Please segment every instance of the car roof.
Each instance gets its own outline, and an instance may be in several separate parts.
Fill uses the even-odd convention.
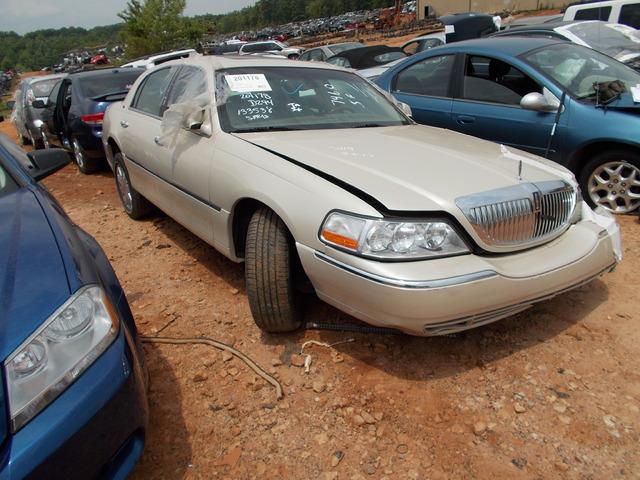
[[[30,84],[39,83],[37,82],[44,81],[55,80],[63,78],[68,75],[65,73],[61,73],[63,74],[55,74],[43,76],[29,77],[24,80]]]
[[[195,55],[188,58],[181,59],[163,63],[162,66],[179,65],[193,65],[218,70],[231,68],[262,67],[284,67],[307,68],[318,68],[338,70],[343,70],[345,69],[328,64],[315,62],[301,62],[278,57],[273,57],[246,55]]]
[[[145,68],[131,67],[126,67],[114,68],[113,67],[109,68],[95,69],[83,71],[71,73],[68,75],[74,79],[81,78],[104,75],[116,73],[135,72],[137,71],[141,73],[145,71]]]
[[[537,30],[544,30],[553,31],[555,28],[574,24],[595,23],[609,24],[611,22],[597,21],[599,20],[579,21],[561,21],[546,22],[538,24],[515,26],[508,29],[504,30],[504,32],[515,32]],[[503,32],[498,32],[500,33],[495,35],[498,36]]]
[[[463,51],[469,48],[481,49],[490,52],[498,52],[506,55],[517,56],[527,52],[538,48],[555,44],[565,44],[566,42],[562,40],[543,37],[534,37],[524,36],[520,37],[516,35],[508,36],[502,36],[488,37],[479,39],[467,40],[453,43],[431,49],[424,52]]]

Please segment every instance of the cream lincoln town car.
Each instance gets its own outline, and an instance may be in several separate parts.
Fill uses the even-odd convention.
[[[507,147],[441,129],[415,125],[405,113],[407,106],[395,104],[360,76],[332,66],[257,57],[231,58],[197,56],[162,65],[140,76],[123,102],[113,104],[105,115],[103,141],[125,211],[134,219],[142,218],[153,204],[235,262],[245,261],[247,295],[256,324],[267,332],[291,331],[302,325],[301,285],[311,283],[319,298],[372,325],[395,328],[415,335],[437,335],[463,330],[498,320],[589,281],[613,268],[621,258],[620,231],[613,217],[592,210],[582,201],[574,176],[558,165]]]

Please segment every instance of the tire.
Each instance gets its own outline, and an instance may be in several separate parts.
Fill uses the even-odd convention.
[[[287,58],[290,60],[297,60],[299,57],[299,55],[297,54],[290,54]]]
[[[640,207],[640,154],[624,149],[617,149],[597,154],[580,170],[579,181],[585,200],[594,208],[600,206],[613,213],[620,214],[629,214]]]
[[[128,216],[135,220],[141,219],[149,215],[153,210],[152,204],[132,187],[122,154],[118,152],[114,157],[114,175],[117,192],[124,209]]]
[[[86,153],[82,146],[76,138],[72,138],[71,144],[73,155],[74,160],[80,172],[84,174],[90,174],[94,173],[99,170],[100,166],[99,160],[87,157]]]
[[[296,263],[297,258],[291,236],[284,223],[272,210],[261,208],[254,213],[249,223],[245,247],[245,279],[250,308],[255,322],[261,330],[271,333],[279,333],[297,330],[302,324],[302,308],[300,294],[296,289],[294,283]]]

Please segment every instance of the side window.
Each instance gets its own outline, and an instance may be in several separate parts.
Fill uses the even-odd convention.
[[[261,44],[258,44],[254,45],[251,51],[254,52],[264,52],[270,49],[269,44],[263,44],[265,43]]]
[[[437,38],[432,38],[430,39],[426,39],[423,44],[421,51],[437,47],[445,44],[444,43],[443,41]]]
[[[542,88],[535,81],[507,63],[500,60],[477,56],[467,56],[463,85],[462,99],[509,105],[519,105],[522,97],[529,93],[535,92],[542,93]]]
[[[206,93],[208,89],[206,72],[200,68],[189,66],[184,66],[176,76],[175,80],[168,95],[166,103],[167,106],[188,101]]]
[[[308,52],[303,53],[299,58],[300,61],[310,61],[310,59],[312,51],[308,51]]]
[[[628,4],[622,6],[620,12],[619,23],[627,25],[637,29],[640,28],[640,4]]]
[[[611,5],[606,7],[590,8],[580,9],[576,12],[575,16],[575,20],[597,20],[608,21],[612,9]]]
[[[309,57],[309,60],[314,61],[323,62],[325,57],[321,49],[311,50]]]
[[[171,79],[172,73],[172,68],[162,68],[147,76],[141,86],[139,87],[132,104],[132,108],[155,116],[161,116],[161,107]]]
[[[242,52],[245,53],[252,53],[257,51],[256,49],[256,45],[250,44],[248,44],[241,47]]]
[[[267,46],[266,50],[270,50],[281,51],[282,49],[283,48],[279,45],[275,43],[268,43]]]
[[[398,74],[395,81],[394,90],[400,93],[404,93],[429,96],[448,97],[448,92],[453,70],[455,59],[455,55],[444,55],[426,59],[422,61],[415,63]]]
[[[412,55],[422,50],[418,47],[420,47],[420,41],[414,41],[404,46],[402,49],[407,55]]]
[[[47,106],[51,106],[56,104],[59,91],[63,82],[61,80],[56,83],[51,92],[47,100]]]

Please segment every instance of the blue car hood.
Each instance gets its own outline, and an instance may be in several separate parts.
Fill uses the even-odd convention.
[[[0,298],[0,361],[9,355],[59,307],[70,297],[70,290],[66,272],[56,240],[48,221],[35,194],[27,188],[22,188],[13,193],[0,197]]]
[[[606,109],[625,110],[631,113],[640,113],[640,103],[634,102],[631,92],[625,92],[617,99],[606,105]]]

